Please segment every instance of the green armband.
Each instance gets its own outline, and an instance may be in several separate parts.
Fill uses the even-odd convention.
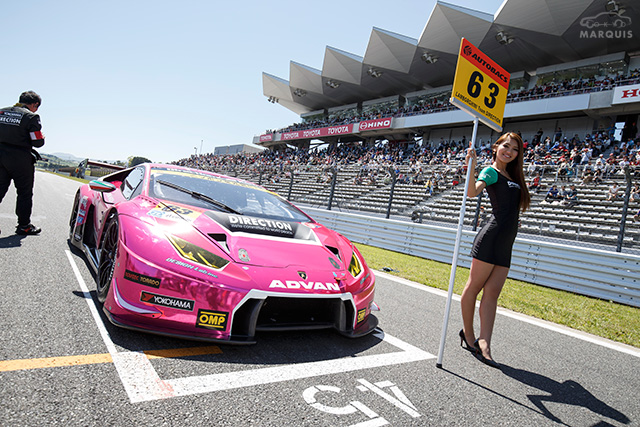
[[[485,167],[480,173],[477,179],[479,181],[483,181],[485,182],[487,186],[491,185],[497,182],[498,180],[498,173],[494,168],[490,167]]]

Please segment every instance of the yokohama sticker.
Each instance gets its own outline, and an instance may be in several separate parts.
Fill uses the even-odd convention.
[[[141,292],[140,301],[142,302],[146,302],[154,305],[158,305],[182,310],[189,311],[193,311],[194,307],[195,301],[171,297],[152,293],[144,291]]]

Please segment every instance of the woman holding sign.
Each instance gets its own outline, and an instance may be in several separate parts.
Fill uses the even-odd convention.
[[[492,146],[493,163],[481,171],[477,179],[471,174],[468,190],[468,197],[476,197],[486,188],[493,212],[487,224],[480,230],[475,238],[471,254],[473,258],[469,277],[461,297],[461,308],[463,320],[463,328],[460,332],[462,346],[476,355],[479,360],[490,366],[500,368],[491,355],[490,345],[497,307],[497,301],[507,277],[510,267],[512,248],[517,233],[519,212],[524,211],[529,207],[531,199],[525,182],[523,170],[523,142],[519,135],[511,131],[502,135]],[[480,321],[480,333],[476,340],[473,325],[476,299],[479,292],[483,291],[479,309]],[[470,145],[466,158],[469,167],[476,168],[476,150]]]

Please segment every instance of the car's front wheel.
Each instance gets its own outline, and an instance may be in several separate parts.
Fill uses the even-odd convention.
[[[119,223],[117,214],[112,214],[109,218],[106,226],[106,230],[100,245],[100,253],[98,267],[97,287],[96,288],[98,299],[101,303],[105,302],[111,285],[118,251],[119,239]]]
[[[69,233],[69,237],[73,239],[73,234],[78,215],[79,209],[80,198],[80,194],[81,193],[77,192],[74,200],[73,207],[69,223],[70,230]]]

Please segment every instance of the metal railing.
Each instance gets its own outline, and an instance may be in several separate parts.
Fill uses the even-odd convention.
[[[217,170],[222,173],[247,179],[262,185],[295,203],[314,207],[353,213],[362,213],[407,221],[446,224],[454,224],[457,220],[462,192],[461,185],[455,186],[453,182],[462,180],[456,167],[441,165],[429,165],[425,167],[422,181],[412,182],[406,179],[412,175],[407,165],[399,165],[400,172],[396,173],[396,166],[380,165],[376,170],[378,179],[369,181],[371,169],[366,171],[357,165],[318,166],[297,168],[287,167],[238,168]],[[619,197],[612,203],[604,199],[609,184],[616,180],[621,186],[620,194],[628,194],[634,178],[628,170],[624,175],[618,170],[599,185],[594,184],[582,185],[581,175],[585,166],[578,166],[570,178],[558,176],[558,166],[545,166],[542,183],[547,186],[534,196],[531,209],[521,215],[521,234],[529,234],[531,238],[554,241],[558,239],[569,240],[596,248],[613,247],[618,251],[640,252],[640,228],[626,222],[636,211],[636,202],[627,197]],[[546,205],[542,202],[548,186],[553,184],[562,185],[576,184],[579,194],[577,203],[569,205],[560,204]],[[468,207],[465,223],[469,228],[476,227],[490,212],[489,200],[485,197]],[[432,189],[423,181],[432,180],[431,173],[444,175],[437,188]]]

